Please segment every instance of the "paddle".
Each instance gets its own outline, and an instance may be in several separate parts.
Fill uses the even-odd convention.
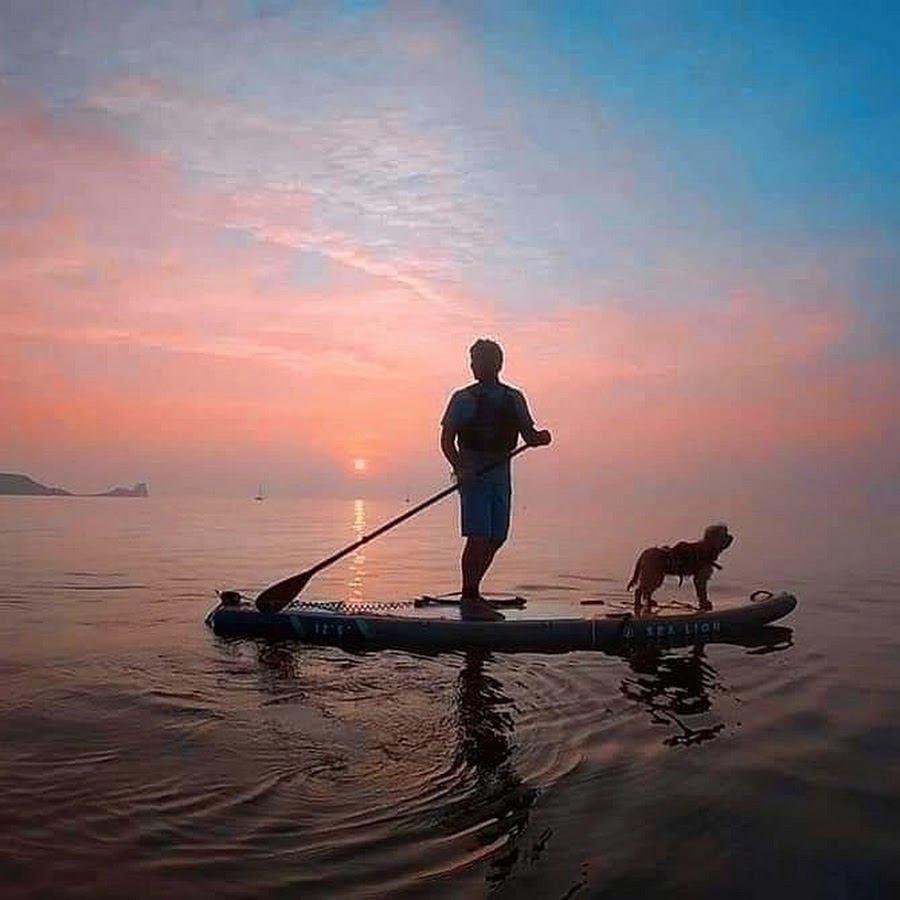
[[[255,602],[258,609],[263,612],[277,612],[298,596],[312,576],[368,542],[458,490],[459,483],[454,484],[384,524],[368,535],[364,535],[356,541],[305,571],[289,577],[264,589],[257,597]],[[497,460],[477,470],[476,476],[483,474],[511,459],[528,448],[529,444],[523,444]]]

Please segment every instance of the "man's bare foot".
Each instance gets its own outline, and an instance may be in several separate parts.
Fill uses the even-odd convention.
[[[505,616],[491,606],[490,603],[480,596],[472,597],[468,597],[462,596],[460,602],[460,614],[461,618],[467,620],[490,621],[495,621],[504,620]]]

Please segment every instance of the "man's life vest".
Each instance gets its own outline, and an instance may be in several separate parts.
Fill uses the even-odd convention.
[[[458,436],[460,449],[480,452],[505,453],[514,449],[517,443],[520,429],[518,411],[513,391],[504,385],[502,391],[491,392],[497,396],[489,395],[479,382],[465,389],[473,398],[475,403],[475,413],[469,421],[459,429]]]

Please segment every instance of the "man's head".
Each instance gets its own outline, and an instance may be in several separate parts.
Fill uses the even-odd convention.
[[[470,348],[471,367],[473,374],[478,381],[493,380],[497,378],[503,362],[503,352],[499,344],[489,339],[478,339]]]

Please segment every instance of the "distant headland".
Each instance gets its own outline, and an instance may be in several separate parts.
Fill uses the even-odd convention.
[[[80,494],[71,492],[58,487],[48,487],[36,481],[25,475],[10,473],[0,473],[0,495],[37,496],[99,497],[135,497],[144,498],[149,496],[146,483],[137,483],[132,488],[116,487],[106,492],[89,494]]]

